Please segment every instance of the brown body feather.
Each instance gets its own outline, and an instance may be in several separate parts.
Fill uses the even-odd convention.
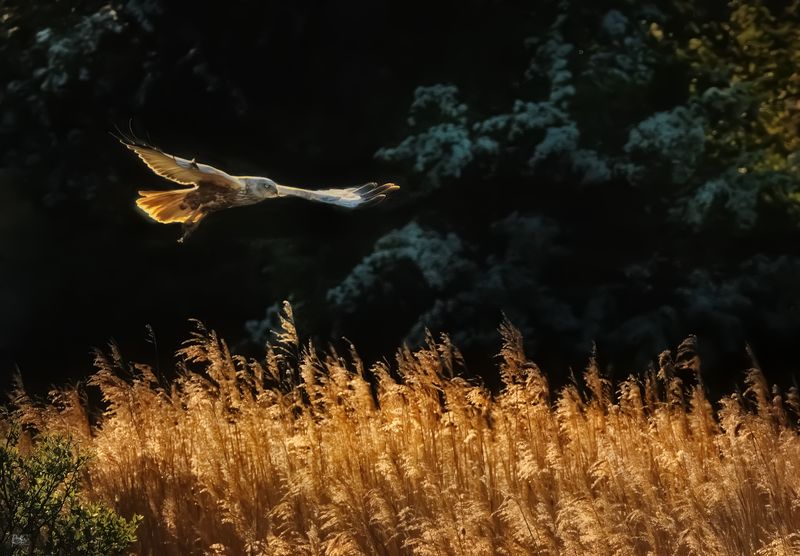
[[[199,181],[195,187],[174,190],[160,191],[139,191],[141,197],[136,201],[137,205],[156,221],[163,223],[171,223],[178,222],[186,224],[197,224],[204,217],[212,212],[226,208],[251,204],[259,202],[260,198],[248,194],[247,190],[236,190],[226,187],[221,187],[210,181]]]

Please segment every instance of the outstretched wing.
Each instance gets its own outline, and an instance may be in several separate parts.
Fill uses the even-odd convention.
[[[134,137],[127,137],[121,133],[117,135],[111,134],[129,149],[136,153],[149,168],[156,174],[179,184],[186,185],[209,183],[223,187],[235,189],[242,189],[243,185],[234,177],[221,170],[209,165],[197,163],[193,160],[189,160],[166,153],[157,148]]]
[[[362,186],[338,189],[312,190],[281,185],[277,185],[278,196],[293,196],[303,198],[308,200],[332,204],[348,208],[355,208],[369,204],[375,204],[385,199],[388,194],[400,187],[392,183],[379,185],[375,182],[371,182]]]

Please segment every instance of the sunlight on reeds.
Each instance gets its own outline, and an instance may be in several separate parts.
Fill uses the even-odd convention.
[[[29,428],[70,434],[95,454],[86,487],[90,495],[111,504],[122,516],[143,515],[135,551],[142,554],[446,554],[685,555],[799,554],[800,550],[800,449],[797,394],[772,392],[758,369],[748,373],[746,393],[724,398],[715,412],[697,377],[679,378],[678,366],[668,351],[661,355],[658,369],[613,386],[591,361],[580,382],[551,393],[545,375],[523,354],[521,335],[508,323],[501,327],[504,345],[498,361],[503,386],[497,394],[458,376],[461,356],[445,337],[417,351],[399,350],[394,366],[379,363],[366,370],[356,354],[321,353],[299,344],[289,311],[263,362],[249,361],[231,354],[223,341],[201,326],[179,352],[179,377],[165,386],[148,366],[126,364],[116,350],[96,356],[97,371],[89,383],[99,388],[107,406],[93,425],[77,392],[58,392],[50,405],[35,404],[19,392],[17,416]]]

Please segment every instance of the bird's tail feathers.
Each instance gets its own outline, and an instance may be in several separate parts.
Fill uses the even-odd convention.
[[[150,217],[160,223],[185,223],[190,220],[195,221],[199,220],[200,215],[196,214],[185,202],[186,195],[190,192],[194,191],[194,188],[163,191],[139,191],[140,196],[136,202],[137,206],[141,209]]]

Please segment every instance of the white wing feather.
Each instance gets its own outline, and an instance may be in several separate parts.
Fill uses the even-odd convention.
[[[210,165],[198,163],[166,153],[155,147],[137,139],[123,136],[115,136],[126,147],[136,153],[143,162],[156,174],[177,183],[184,185],[198,184],[202,182],[210,182],[220,186],[236,189],[242,189],[243,185],[233,176]]]
[[[368,204],[373,204],[381,201],[392,191],[400,188],[391,182],[379,185],[375,182],[371,182],[362,186],[337,189],[312,190],[282,185],[277,185],[278,196],[291,196],[303,198],[312,201],[321,202],[349,208],[356,208]]]

